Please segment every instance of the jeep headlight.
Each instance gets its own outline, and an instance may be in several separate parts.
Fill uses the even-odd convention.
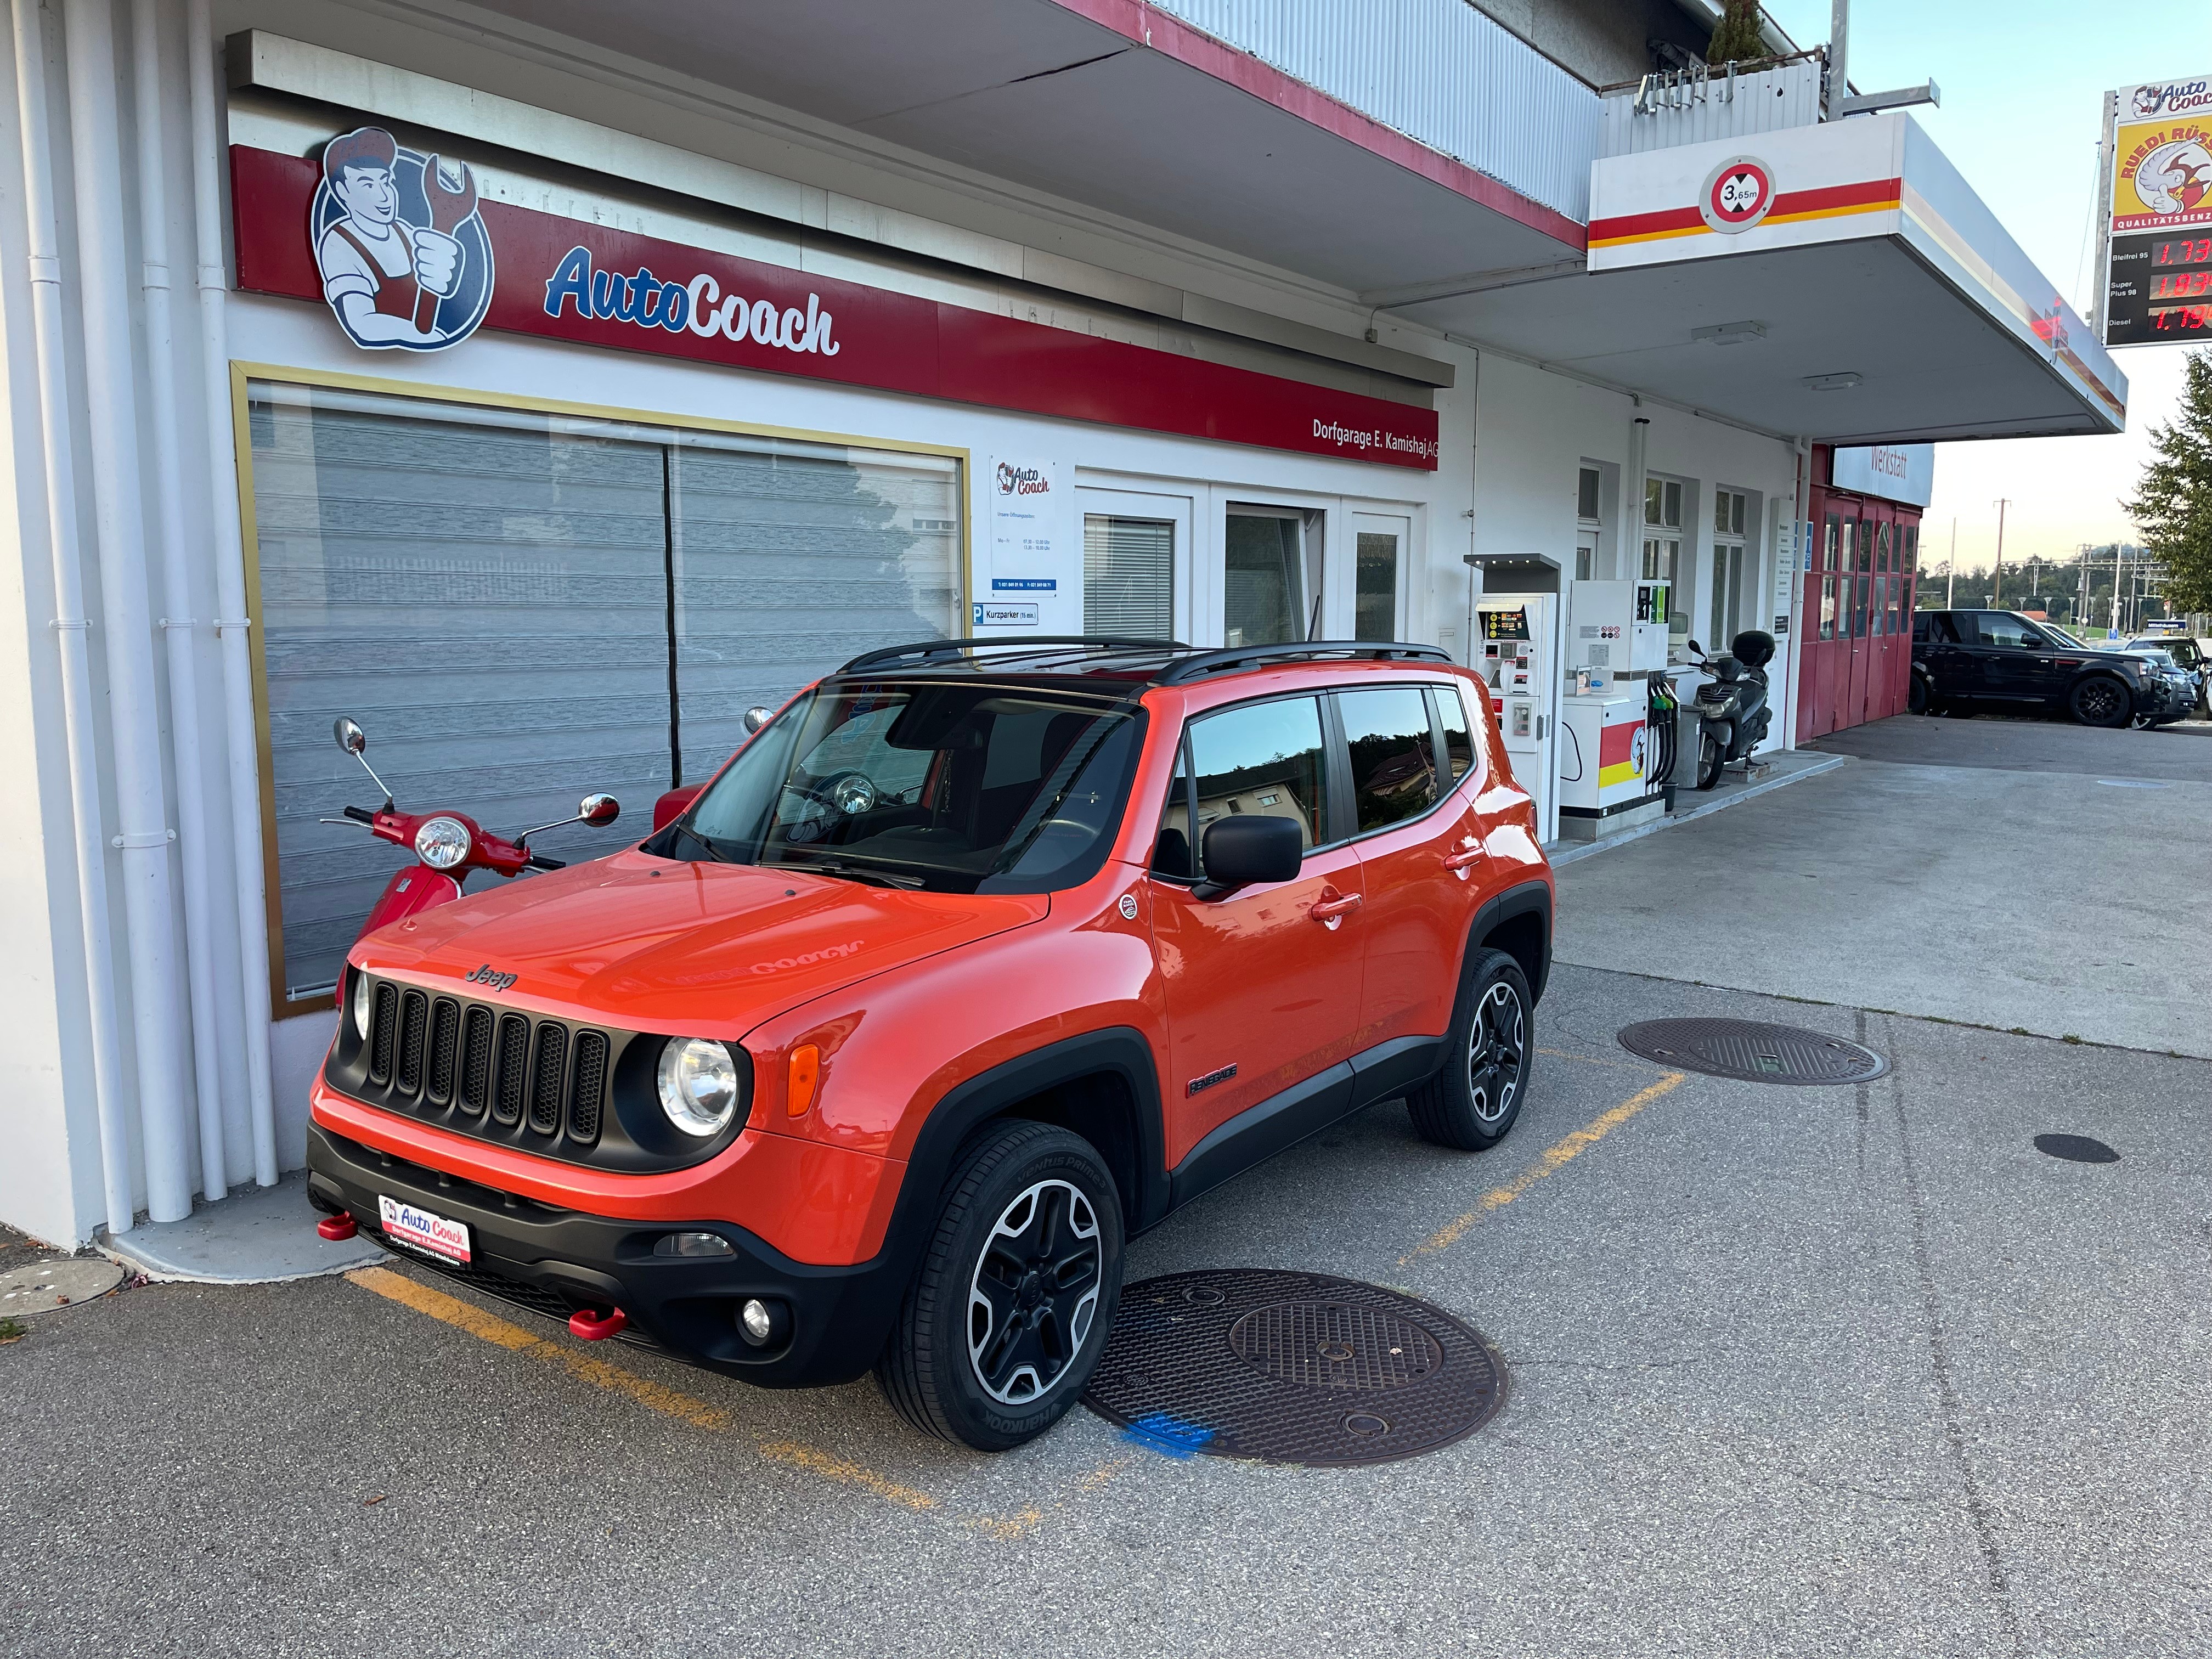
[[[726,1044],[712,1039],[677,1037],[665,1044],[656,1073],[660,1106],[672,1125],[684,1133],[702,1139],[719,1133],[732,1121],[739,1096],[739,1081],[736,1063]]]
[[[358,1039],[366,1042],[369,1029],[372,1000],[372,988],[369,975],[356,968],[353,974],[353,981],[349,1000],[351,1018]]]
[[[449,870],[462,863],[470,854],[471,838],[467,826],[456,818],[441,815],[428,820],[419,827],[414,839],[414,848],[419,858],[428,866],[439,870]]]

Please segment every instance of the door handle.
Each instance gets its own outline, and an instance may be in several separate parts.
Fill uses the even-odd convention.
[[[1464,880],[1468,867],[1488,856],[1486,848],[1477,846],[1446,855],[1443,861],[1445,868],[1460,874]]]
[[[1310,908],[1310,915],[1331,931],[1335,931],[1340,925],[1343,917],[1363,903],[1364,894],[1341,895],[1330,886],[1324,888],[1322,898]]]

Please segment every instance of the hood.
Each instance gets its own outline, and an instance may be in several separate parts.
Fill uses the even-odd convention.
[[[354,955],[363,966],[426,985],[442,981],[455,993],[626,1029],[735,1037],[769,1018],[836,988],[1045,917],[1050,907],[1046,895],[960,895],[888,890],[795,870],[664,860],[631,850],[562,872],[522,878],[390,925],[367,938]],[[481,969],[514,980],[496,990],[466,977]]]

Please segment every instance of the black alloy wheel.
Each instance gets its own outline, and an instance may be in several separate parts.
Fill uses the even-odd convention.
[[[1525,976],[1516,959],[1503,951],[1479,948],[1471,954],[1444,1046],[1448,1057],[1437,1073],[1407,1094],[1407,1102],[1416,1132],[1433,1144],[1462,1151],[1482,1151],[1504,1139],[1516,1119],[1527,1089],[1533,1042],[1533,1000]]]
[[[1124,1238],[1121,1200],[1110,1174],[1090,1143],[1060,1127],[1028,1121],[1000,1121],[979,1133],[957,1158],[940,1218],[875,1375],[886,1398],[902,1417],[921,1431],[986,1451],[1008,1450],[1048,1431],[1076,1401],[1096,1367],[1119,1301]]]
[[[2085,678],[2074,687],[2069,696],[2069,711],[2078,722],[2093,727],[2116,728],[2130,725],[2134,711],[2129,691],[2118,679],[2102,673]]]

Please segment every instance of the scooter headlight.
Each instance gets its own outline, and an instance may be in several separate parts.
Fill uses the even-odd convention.
[[[418,828],[413,844],[418,857],[426,864],[438,870],[449,870],[461,864],[469,855],[472,840],[467,826],[453,817],[441,816],[428,820]]]
[[[665,1047],[658,1066],[657,1081],[660,1105],[672,1125],[688,1135],[704,1139],[720,1132],[731,1121],[739,1097],[739,1080],[735,1060],[724,1043],[708,1038],[672,1038]]]

